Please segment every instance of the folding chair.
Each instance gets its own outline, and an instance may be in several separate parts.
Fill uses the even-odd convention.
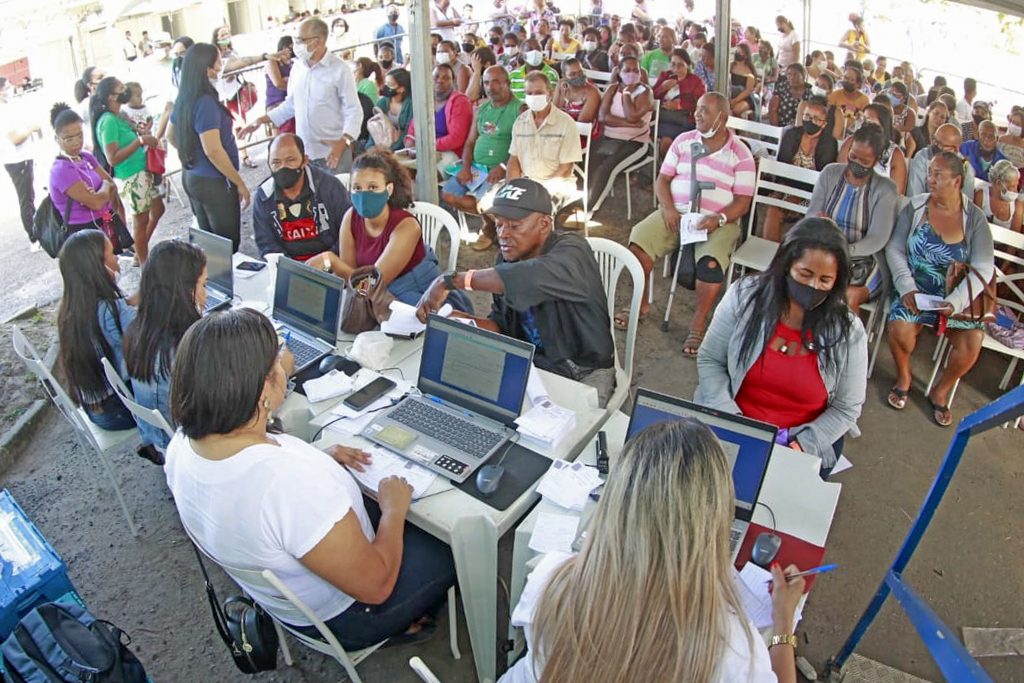
[[[132,535],[138,537],[138,531],[132,516],[128,508],[108,457],[112,451],[122,449],[139,440],[138,430],[134,428],[120,431],[112,431],[101,429],[90,420],[82,408],[76,406],[64,389],[53,376],[46,363],[22,332],[18,326],[14,326],[12,334],[15,352],[40,382],[47,396],[51,399],[65,419],[70,423],[81,446],[96,453],[104,471],[111,483]]]
[[[778,248],[778,243],[753,235],[756,219],[756,208],[760,205],[773,206],[805,215],[808,207],[793,200],[797,197],[809,202],[813,187],[819,176],[819,172],[769,159],[761,159],[758,168],[754,195],[743,239],[732,255],[726,277],[726,286],[730,285],[738,268],[748,268],[761,272],[768,268]],[[773,193],[782,193],[784,197],[773,197]],[[796,182],[803,186],[795,186]]]
[[[441,682],[420,657],[413,656],[409,661],[409,666],[417,675],[423,683],[441,683]]]
[[[644,273],[641,265],[633,253],[626,247],[614,241],[602,238],[589,238],[588,240],[598,264],[607,298],[609,315],[612,320],[612,334],[615,339],[614,323],[616,300],[615,295],[619,277],[623,269],[628,270],[632,283],[632,291],[626,335],[625,353],[621,364],[616,350],[616,387],[607,404],[606,411],[607,416],[620,409],[629,395],[632,382],[635,343],[639,322],[639,313],[643,295]]]
[[[605,72],[594,70],[590,70],[584,69],[584,74],[598,89],[602,94],[607,90],[610,84],[611,72]]]
[[[438,239],[442,232],[447,232],[449,236],[450,248],[447,264],[446,272],[455,271],[460,243],[460,226],[458,220],[447,211],[440,207],[423,201],[415,201],[410,211],[420,223],[424,243],[430,246],[436,254]]]
[[[591,153],[593,122],[576,122],[578,133],[584,141],[582,153],[583,157],[581,161],[573,165],[573,173],[582,180],[582,190],[577,189],[569,197],[564,206],[569,206],[577,201],[581,202],[583,206],[584,221],[583,228],[585,237],[589,237],[589,220],[591,215],[589,209],[589,174]]]
[[[348,172],[336,173],[335,176],[342,184],[347,190],[350,188],[350,180],[351,174]]]
[[[105,377],[120,400],[136,419],[143,421],[161,430],[171,439],[174,435],[174,430],[159,411],[155,409],[146,408],[134,400],[134,396],[124,383],[108,359],[104,357],[101,361]]]
[[[777,156],[783,129],[772,125],[730,116],[727,120],[726,126],[738,137],[746,142],[755,156],[770,158],[774,160]]]
[[[631,186],[630,179],[631,173],[641,170],[649,160],[651,164],[652,184],[656,181],[659,169],[658,167],[659,145],[657,133],[660,121],[661,101],[655,98],[650,137],[649,154],[624,170],[627,199],[627,220],[631,220]],[[657,208],[657,198],[652,188],[652,209]]]

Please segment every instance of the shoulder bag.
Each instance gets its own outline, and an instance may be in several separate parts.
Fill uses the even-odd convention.
[[[966,279],[968,295],[971,303],[961,312],[951,315],[948,319],[978,323],[994,321],[997,302],[996,285],[996,279],[995,272],[986,283],[978,270],[968,263],[953,262],[947,267],[946,282],[946,291],[947,297],[962,282]],[[984,286],[978,287],[976,282],[985,282]]]
[[[395,298],[382,283],[380,274],[376,267],[371,265],[356,268],[345,282],[342,301],[341,322],[341,330],[348,334],[355,334],[376,329],[380,323],[390,316],[390,304]]]

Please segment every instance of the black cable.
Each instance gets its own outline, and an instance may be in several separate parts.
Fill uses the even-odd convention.
[[[408,396],[408,393],[394,399],[388,404],[374,409],[361,412],[355,416],[340,416],[324,424],[319,429],[309,441],[309,443],[315,443],[319,437],[327,427],[340,421],[346,419],[352,419],[383,410],[394,406],[399,402]]]
[[[405,380],[404,372],[398,367],[392,367],[388,368],[384,368],[378,372],[382,373],[393,370],[398,372],[402,380]]]
[[[777,527],[776,523],[776,519],[774,513],[770,507],[766,504],[760,501],[757,501],[757,505],[760,505],[767,509],[770,515],[772,520],[772,532],[775,533]]]

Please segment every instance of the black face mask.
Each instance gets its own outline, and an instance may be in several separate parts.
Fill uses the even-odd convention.
[[[871,168],[854,161],[850,161],[848,164],[848,168],[851,174],[854,178],[861,179],[866,178],[872,172]]]
[[[397,90],[385,85],[380,91],[381,95],[388,98],[393,97],[397,94]]]
[[[823,127],[819,125],[810,120],[804,120],[802,123],[803,130],[806,135],[812,136],[816,135]]]
[[[979,125],[984,121],[988,120],[987,116],[981,115],[973,115],[972,117],[975,124]]]
[[[473,52],[475,48],[475,44],[470,42],[465,42],[461,44],[463,52],[468,54]]]
[[[828,297],[830,290],[819,290],[799,282],[794,279],[791,275],[787,274],[786,281],[789,298],[805,311],[809,311],[814,309],[821,305]]]
[[[492,45],[499,45],[501,42],[502,38],[499,36],[491,36],[488,42]]]
[[[391,23],[395,23],[398,21],[399,15],[397,14],[390,14],[389,13],[388,18]]]
[[[124,105],[129,103],[131,99],[131,93],[126,90],[117,95],[116,99],[120,104]]]
[[[174,57],[172,60],[172,70],[176,72],[180,72],[183,61],[183,57]]]
[[[381,67],[386,70],[390,70],[394,63],[394,60],[381,60],[380,63]]]
[[[854,83],[845,80],[842,84],[842,89],[848,93],[852,93],[857,89]]]
[[[304,172],[302,168],[297,168],[282,167],[271,174],[278,189],[289,189],[293,187],[298,183]]]

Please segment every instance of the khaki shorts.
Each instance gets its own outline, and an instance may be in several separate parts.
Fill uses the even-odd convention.
[[[153,203],[160,195],[153,176],[149,171],[143,170],[125,179],[115,179],[115,183],[118,188],[119,194],[129,215],[148,213]]]
[[[635,244],[655,260],[673,252],[678,248],[679,240],[678,229],[671,231],[667,230],[660,210],[656,210],[634,226],[630,234],[629,242]],[[741,234],[739,223],[726,223],[710,233],[708,239],[695,245],[695,262],[705,257],[712,257],[718,261],[723,271],[728,268],[731,255]]]

